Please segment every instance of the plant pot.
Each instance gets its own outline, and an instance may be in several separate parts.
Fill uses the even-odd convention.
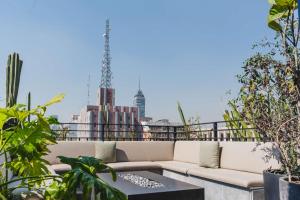
[[[264,192],[265,200],[280,200],[279,185],[279,179],[284,176],[281,170],[266,170],[263,172],[264,188]]]
[[[280,196],[280,200],[299,200],[300,198],[300,178],[292,178],[292,181],[298,181],[298,183],[292,182],[288,182],[288,178],[286,177],[282,177],[281,179],[280,177],[279,184]]]

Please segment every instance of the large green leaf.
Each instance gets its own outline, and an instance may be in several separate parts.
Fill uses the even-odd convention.
[[[289,8],[284,6],[280,6],[276,4],[274,4],[271,8],[269,12],[268,19],[268,26],[274,30],[277,31],[282,31],[282,28],[278,21],[279,19],[284,17],[288,15],[289,11]]]
[[[42,158],[49,152],[48,145],[56,143],[55,136],[52,132],[50,126],[53,121],[46,117],[45,114],[46,107],[61,100],[62,96],[54,98],[50,103],[45,104],[43,110],[39,107],[32,110],[28,111],[25,105],[18,104],[8,108],[0,108],[0,127],[1,131],[0,140],[0,155],[7,155],[10,159],[5,161],[2,166],[2,171],[11,170],[17,177],[22,177],[22,182],[16,187],[25,187],[29,188],[34,187],[40,187],[43,183],[44,177],[50,173],[47,167],[48,161]],[[6,173],[0,173],[0,184],[5,185],[0,188],[0,193],[9,196],[14,189],[7,189]],[[29,123],[27,117],[32,114],[32,119]],[[6,124],[5,130],[3,128],[4,124]]]
[[[2,130],[3,126],[7,120],[8,119],[7,115],[4,114],[0,112],[0,130]]]
[[[53,104],[61,102],[65,95],[64,94],[60,94],[56,96],[51,99],[50,101],[43,105],[43,107],[47,107]]]
[[[282,28],[280,24],[275,21],[273,21],[269,20],[268,24],[269,28],[270,28],[278,32],[281,32],[282,30]]]
[[[276,4],[275,0],[268,0],[269,4],[273,5]]]
[[[282,30],[282,28],[279,22],[280,19],[287,18],[296,8],[297,10],[297,1],[295,0],[269,0],[269,3],[272,5],[269,11],[268,20],[268,26],[272,29],[276,31],[281,32]]]
[[[98,177],[96,173],[106,172],[110,172],[114,181],[116,180],[116,174],[114,170],[108,166],[104,164],[101,160],[91,157],[81,156],[77,158],[70,158],[62,156],[59,156],[60,162],[71,165],[72,169],[64,174],[63,173],[63,178],[62,183],[53,183],[46,192],[46,199],[51,199],[51,198],[60,200],[67,199],[73,199],[76,195],[76,191],[78,187],[82,186],[83,192],[83,199],[87,199],[90,197],[92,189],[95,188],[95,195],[100,194],[101,196],[101,200],[123,200],[127,199],[125,195],[120,191],[112,187]]]
[[[273,0],[276,2],[274,3],[280,6],[288,7],[292,9],[295,8],[296,3],[297,5],[297,0]],[[272,3],[272,0],[271,1]]]
[[[189,135],[191,132],[190,126],[188,122],[186,121],[183,111],[179,102],[177,102],[177,107],[180,117],[181,120],[184,126],[184,129],[188,137],[189,137]]]
[[[181,120],[184,126],[187,126],[188,125],[185,118],[183,111],[179,102],[177,102],[177,107],[179,114]]]

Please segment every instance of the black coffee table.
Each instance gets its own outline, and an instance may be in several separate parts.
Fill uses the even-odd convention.
[[[98,174],[98,176],[112,186],[118,189],[127,195],[128,200],[204,200],[204,189],[190,184],[172,179],[161,175],[146,171],[134,171],[130,172],[117,172],[118,177],[116,182],[113,182],[111,177],[109,173]]]

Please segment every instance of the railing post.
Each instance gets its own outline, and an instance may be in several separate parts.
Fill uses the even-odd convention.
[[[171,140],[170,139],[170,128],[171,127],[167,126],[167,141]]]
[[[213,133],[214,141],[217,141],[218,139],[218,124],[219,123],[215,122],[213,124]]]
[[[177,127],[174,126],[174,134],[173,132],[174,141],[178,140],[177,139]]]
[[[103,124],[105,123],[101,124],[101,131],[100,132],[101,136],[100,137],[101,141],[104,141],[105,139],[105,133],[104,135],[105,131],[105,124]]]

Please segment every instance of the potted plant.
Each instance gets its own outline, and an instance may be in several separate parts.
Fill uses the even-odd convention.
[[[238,76],[239,81],[242,85],[237,103],[242,114],[244,120],[252,124],[258,131],[262,139],[274,142],[272,149],[267,149],[269,158],[275,156],[281,164],[281,169],[277,170],[268,170],[264,172],[265,196],[267,200],[286,199],[297,199],[292,197],[293,193],[300,195],[299,172],[299,167],[300,129],[300,70],[298,40],[299,42],[299,24],[295,14],[298,6],[296,0],[269,0],[271,7],[268,18],[268,26],[276,32],[275,40],[272,42],[265,40],[253,46],[259,51],[245,61],[242,74]]]
[[[83,186],[83,199],[90,197],[91,189],[94,188],[95,195],[101,195],[101,200],[125,200],[126,196],[121,192],[107,184],[97,177],[96,173],[107,171],[111,173],[113,180],[116,180],[116,174],[114,170],[106,165],[100,160],[90,157],[69,158],[65,157],[60,157],[61,161],[72,166],[72,170],[62,175],[52,174],[47,166],[49,163],[42,157],[49,152],[48,146],[56,143],[57,136],[51,129],[51,124],[57,124],[56,119],[45,117],[45,113],[49,105],[62,101],[63,95],[58,95],[47,103],[29,111],[25,105],[17,104],[11,107],[5,108],[0,108],[0,156],[1,160],[0,177],[0,199],[4,200],[22,196],[27,199],[45,199],[49,200],[56,199],[77,199],[77,195],[76,191],[79,186]],[[14,118],[17,123],[12,124],[4,129],[4,124]],[[27,121],[30,114],[31,120]]]
[[[93,157],[81,156],[77,158],[70,158],[62,156],[59,156],[59,158],[62,163],[70,165],[72,169],[69,171],[62,174],[60,179],[57,179],[50,185],[46,188],[45,197],[46,200],[50,200],[55,199],[55,200],[76,199],[80,198],[86,200],[90,199],[111,200],[126,200],[127,196],[117,189],[112,187],[106,183],[98,177],[97,173],[108,172],[111,174],[113,180],[115,181],[117,178],[116,172],[110,167],[106,165],[100,160]],[[81,192],[81,195],[77,194]]]
[[[0,108],[0,157],[2,158],[0,176],[0,199],[11,199],[18,190],[23,189],[29,190],[40,187],[45,180],[56,178],[58,177],[50,173],[47,167],[48,162],[43,159],[43,156],[48,153],[48,145],[55,143],[56,138],[55,134],[51,131],[50,125],[56,122],[51,118],[46,117],[45,114],[47,107],[60,101],[63,97],[63,95],[58,95],[49,102],[32,110],[27,110],[26,106],[24,105],[17,104],[13,106],[5,108]],[[8,126],[4,127],[12,118],[17,123],[12,123]],[[27,120],[29,115],[33,116],[31,121]]]

